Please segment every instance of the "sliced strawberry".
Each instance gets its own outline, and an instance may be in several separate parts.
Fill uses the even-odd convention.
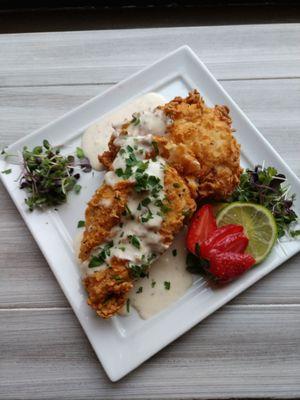
[[[226,236],[216,242],[212,250],[217,250],[224,253],[227,252],[240,253],[244,253],[248,245],[249,241],[249,239],[241,232],[237,232],[239,233],[233,233]]]
[[[244,232],[243,231],[243,226],[239,225],[232,224],[228,224],[220,227],[213,231],[211,235],[201,244],[201,256],[206,259],[209,259],[209,255],[211,250],[215,247],[216,243],[222,240],[227,236],[231,234]]]
[[[227,282],[232,280],[236,278],[242,274],[250,268],[255,264],[255,259],[251,255],[247,254],[239,254],[231,252],[226,252],[224,253],[217,250],[212,250],[210,254],[210,267],[209,272],[223,282]]]
[[[196,212],[191,220],[186,238],[186,245],[189,251],[196,255],[199,253],[198,248],[216,229],[217,228],[216,221],[213,214],[213,208],[209,203],[203,206]]]

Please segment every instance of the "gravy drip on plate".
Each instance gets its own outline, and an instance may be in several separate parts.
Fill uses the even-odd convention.
[[[162,311],[181,298],[192,284],[193,279],[191,274],[186,271],[186,251],[184,243],[185,235],[184,229],[178,234],[173,243],[163,255],[151,265],[148,277],[141,278],[136,281],[134,287],[129,296],[130,303],[137,311],[141,318],[147,319]],[[126,314],[126,310],[123,310],[123,314]]]

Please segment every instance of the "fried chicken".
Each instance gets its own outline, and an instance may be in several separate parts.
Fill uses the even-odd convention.
[[[166,135],[154,137],[160,148],[160,154],[178,171],[181,176],[185,178],[195,198],[211,198],[215,200],[226,199],[233,191],[238,184],[241,172],[240,163],[240,147],[232,133],[231,120],[228,107],[217,105],[212,108],[207,107],[198,92],[194,90],[185,98],[177,97],[160,108],[173,122],[168,126]]]
[[[92,250],[113,236],[112,228],[120,223],[128,198],[132,191],[132,185],[127,181],[122,181],[113,187],[103,184],[96,192],[88,204],[86,211],[86,220],[85,229],[81,245],[79,257],[84,262],[90,255]],[[88,304],[95,310],[97,314],[103,318],[108,318],[116,314],[124,305],[126,301],[128,293],[133,287],[134,278],[127,266],[128,263],[124,260],[113,257],[110,263],[110,267],[92,274],[84,278],[84,285],[88,293]],[[167,165],[165,170],[164,181],[166,197],[166,201],[172,205],[170,209],[164,216],[159,233],[166,247],[172,243],[174,237],[180,230],[186,217],[195,211],[196,205],[185,182],[179,175],[175,169]]]
[[[104,183],[100,188],[99,187],[88,204],[85,213],[85,228],[80,248],[79,258],[84,261],[89,257],[92,250],[110,237],[112,228],[119,223],[122,212],[124,212],[128,197],[132,190],[132,184],[127,181],[122,181],[112,187]]]
[[[171,244],[175,236],[183,226],[185,218],[196,210],[196,200],[207,198],[218,200],[227,198],[237,186],[241,172],[239,163],[240,147],[233,136],[228,108],[224,106],[207,107],[198,92],[194,90],[185,99],[177,97],[160,108],[169,119],[165,136],[151,136],[151,143],[156,143],[158,147],[145,153],[144,161],[156,159],[157,151],[164,163],[164,184],[161,188],[165,195],[164,202],[169,206],[164,214],[158,232],[159,238],[165,249]],[[135,182],[125,178],[114,185],[105,183],[98,189],[88,204],[86,211],[86,224],[79,255],[82,262],[88,262],[99,247],[116,237],[116,227],[121,225],[129,202],[135,194]],[[135,277],[127,259],[114,256],[109,259],[108,267],[88,274],[84,278],[84,284],[88,294],[88,303],[102,318],[108,318],[114,315],[124,306],[129,292],[133,287]],[[128,137],[127,129],[130,123],[123,125],[117,136],[112,136],[109,143],[109,150],[99,156],[99,161],[109,170],[113,170],[114,161],[121,152],[118,137]],[[129,156],[126,169],[138,161]],[[123,175],[124,171],[118,164],[119,174]]]

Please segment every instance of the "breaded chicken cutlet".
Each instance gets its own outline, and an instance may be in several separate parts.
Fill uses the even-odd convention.
[[[194,90],[185,98],[177,97],[160,108],[171,121],[166,128],[166,134],[161,136],[155,136],[154,140],[158,145],[160,154],[169,164],[173,166],[186,181],[194,198],[199,199],[209,198],[215,200],[223,200],[229,197],[239,183],[242,170],[240,166],[240,146],[234,136],[228,107],[217,105],[212,108],[206,106],[198,91]],[[112,138],[109,144],[109,150],[98,156],[99,160],[108,169],[118,150],[115,146]]]
[[[196,210],[196,200],[209,197],[217,200],[224,199],[230,195],[238,183],[241,171],[239,163],[240,148],[232,134],[231,121],[228,108],[224,106],[207,107],[197,91],[192,91],[186,99],[178,97],[158,109],[167,122],[164,135],[151,136],[145,152],[140,157],[140,150],[129,133],[132,125],[136,131],[136,121],[140,119],[135,116],[132,122],[124,124],[117,135],[111,137],[108,150],[99,156],[99,161],[115,176],[113,180],[108,179],[96,192],[88,204],[86,211],[86,223],[79,256],[82,262],[93,264],[90,273],[84,279],[84,284],[89,296],[88,303],[100,317],[108,318],[116,314],[124,305],[138,272],[144,273],[149,265],[172,243],[174,237],[183,225],[185,218]],[[148,234],[154,236],[152,247],[156,250],[152,254],[146,251],[136,264],[130,259],[132,250],[142,253],[140,249],[132,249],[139,246],[143,247],[145,237],[137,235],[130,219],[139,225],[146,226]],[[161,177],[157,169],[158,160],[163,167],[164,172]],[[127,247],[123,254],[119,249],[125,244],[132,247],[128,254]],[[151,179],[158,185],[156,193],[149,183]],[[149,182],[141,190],[140,183],[145,181]],[[161,248],[155,249],[156,242],[161,244]],[[160,217],[160,223],[151,223]],[[129,145],[123,141],[132,140]],[[132,208],[133,203],[134,213],[127,209]],[[156,171],[152,177],[150,171]],[[92,262],[96,260],[96,269]],[[130,134],[136,135],[134,129]],[[105,269],[100,266],[106,263]],[[135,199],[138,195],[139,203]],[[160,190],[164,195],[159,195]]]
[[[185,178],[195,198],[211,198],[215,200],[220,200],[228,198],[238,184],[242,170],[240,166],[240,147],[233,135],[231,125],[231,120],[228,107],[217,105],[211,108],[206,106],[198,91],[194,90],[185,98],[177,97],[160,108],[171,119],[172,123],[168,125],[166,135],[156,137],[160,150],[160,154],[178,171],[181,176]]]
[[[134,188],[132,183],[126,181],[122,181],[112,187],[105,184],[98,189],[88,204],[86,211],[86,219],[84,235],[81,244],[79,257],[83,261],[87,260],[93,249],[109,239],[113,239],[113,227],[117,227],[121,220],[124,220],[124,212],[128,203],[128,197],[132,195]],[[122,308],[126,301],[129,291],[132,289],[135,276],[134,272],[128,267],[128,262],[122,258],[113,257],[110,262],[110,267],[92,274],[84,278],[84,284],[89,296],[88,303],[96,312],[101,318],[108,318],[114,315]],[[162,222],[159,231],[165,250],[172,242],[174,237],[179,231],[183,225],[185,219],[195,211],[196,205],[185,182],[179,175],[175,169],[170,166],[166,165],[165,169],[164,178],[165,202],[171,205],[168,210],[163,216]]]

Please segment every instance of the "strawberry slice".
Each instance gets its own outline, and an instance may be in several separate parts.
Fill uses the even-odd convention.
[[[206,204],[199,209],[194,215],[191,220],[187,234],[186,239],[186,245],[189,251],[195,255],[199,255],[198,247],[217,229],[216,221],[213,214],[213,208],[210,204]]]
[[[200,250],[201,256],[208,259],[210,258],[210,252],[213,250],[217,250],[224,253],[227,252],[240,253],[244,253],[248,245],[249,241],[249,239],[242,232],[238,232],[236,233],[232,233],[220,239],[214,244],[212,249],[207,250],[207,249],[203,244]]]
[[[209,259],[209,255],[212,249],[214,249],[215,245],[226,237],[231,234],[238,233],[242,233],[244,228],[240,225],[232,224],[227,224],[229,225],[222,226],[213,231],[208,237],[201,245],[201,256],[206,259]]]
[[[233,233],[226,236],[222,239],[218,241],[215,244],[213,249],[218,250],[225,253],[228,252],[238,253],[243,254],[246,249],[248,245],[249,241],[249,239],[241,232],[237,232],[239,233]]]
[[[231,252],[221,252],[217,250],[212,250],[210,254],[210,267],[209,272],[216,277],[222,282],[227,282],[232,280],[236,278],[242,274],[250,268],[255,264],[255,259],[251,255],[247,254],[239,254]]]

